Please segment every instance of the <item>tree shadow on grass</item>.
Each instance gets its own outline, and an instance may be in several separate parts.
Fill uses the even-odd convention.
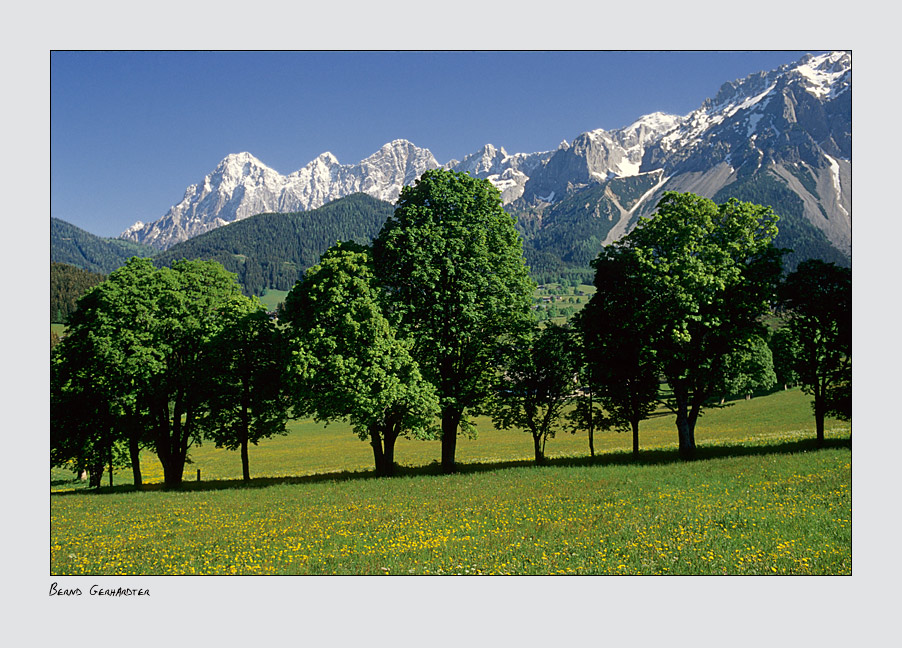
[[[489,462],[458,463],[455,475],[475,474],[514,468],[535,467],[558,468],[623,465],[647,466],[690,463],[681,459],[676,448],[641,450],[636,458],[630,451],[618,451],[589,456],[547,458],[541,465],[530,459]],[[356,471],[342,471],[290,477],[257,477],[248,482],[238,479],[202,481],[184,481],[179,489],[170,492],[212,491],[234,489],[263,488],[278,485],[285,485],[400,478],[422,476],[447,477],[438,461],[420,466],[397,466],[395,476],[388,477],[376,474],[374,470]],[[803,439],[778,443],[698,445],[694,462],[713,459],[811,452],[818,450],[815,439]],[[167,491],[162,483],[155,483],[136,488],[129,484],[60,492],[52,492],[50,496],[95,495],[118,493]],[[851,437],[825,440],[823,449],[844,448],[852,449]]]

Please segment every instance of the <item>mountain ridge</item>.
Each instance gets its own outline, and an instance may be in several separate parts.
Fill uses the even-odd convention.
[[[762,189],[759,185],[776,182],[799,199],[790,217],[806,221],[792,226],[817,230],[843,255],[851,254],[851,55],[845,51],[803,56],[799,61],[723,83],[713,98],[705,99],[697,109],[683,116],[657,112],[642,116],[622,129],[586,131],[552,151],[512,154],[490,143],[461,159],[439,164],[430,151],[401,138],[391,141],[357,164],[342,164],[327,151],[291,174],[280,175],[249,153],[230,154],[200,182],[189,186],[182,200],[157,222],[137,223],[121,235],[126,240],[141,241],[159,249],[260,212],[302,212],[358,191],[387,202],[394,202],[402,188],[428,169],[444,167],[487,179],[499,189],[506,208],[517,215],[527,236],[554,228],[554,219],[562,215],[561,205],[584,192],[582,226],[596,244],[607,244],[629,231],[640,218],[650,215],[664,190],[691,191],[709,197],[734,193],[746,195]],[[612,197],[616,191],[594,190],[616,181],[619,191],[638,192],[628,207]],[[611,226],[592,221],[604,217]]]

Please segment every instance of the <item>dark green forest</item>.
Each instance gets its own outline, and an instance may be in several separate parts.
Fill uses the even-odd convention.
[[[91,288],[97,285],[106,279],[105,275],[89,271],[67,264],[51,262],[50,275],[50,311],[51,323],[66,323],[70,314],[75,311],[77,300]]]
[[[325,251],[339,240],[370,244],[393,211],[395,206],[359,192],[306,212],[260,214],[211,231],[178,244],[163,253],[147,246],[112,238],[98,237],[58,219],[51,219],[51,261],[107,275],[132,256],[151,257],[158,267],[169,266],[177,259],[204,259],[217,261],[230,272],[235,273],[245,295],[262,295],[266,289],[290,290],[307,269],[315,265]],[[553,205],[525,205],[518,201],[504,207],[516,220],[516,228],[523,240],[523,252],[532,277],[538,284],[557,283],[572,285],[591,283],[594,273],[590,265],[620,214],[614,200],[627,210],[660,179],[655,173],[625,178],[617,178],[576,191]],[[727,186],[713,198],[720,203],[730,198],[771,206],[782,217],[775,246],[792,250],[783,258],[786,271],[793,271],[804,259],[815,258],[849,268],[851,259],[838,250],[804,217],[802,200],[781,180],[771,174],[758,174]],[[53,322],[64,316],[54,301],[50,308]],[[800,181],[810,184],[813,180],[801,170]]]
[[[59,219],[51,218],[51,262],[67,264],[97,273],[108,274],[120,267],[131,257],[149,257],[158,252],[152,247],[116,238],[99,237]]]
[[[832,245],[823,233],[812,225],[804,215],[802,199],[788,187],[784,181],[773,174],[769,172],[754,175],[747,179],[726,186],[711,198],[716,202],[723,202],[731,198],[749,202],[771,206],[775,212],[781,216],[778,234],[774,242],[775,246],[789,250],[784,258],[784,265],[787,271],[794,271],[802,261],[809,259],[818,259],[844,267],[851,267],[850,259]],[[813,182],[809,176],[804,182]]]
[[[222,264],[225,269],[236,274],[246,295],[261,295],[265,289],[290,290],[307,269],[317,264],[323,252],[340,240],[369,244],[394,210],[393,205],[359,193],[332,202],[311,211],[279,214],[260,214],[198,236],[178,244],[153,259],[157,266],[169,266],[177,259],[193,259],[214,260]]]

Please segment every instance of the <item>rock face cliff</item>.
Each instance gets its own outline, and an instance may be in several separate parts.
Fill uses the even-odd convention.
[[[724,84],[714,97],[686,116],[652,113],[623,128],[585,132],[553,151],[511,154],[490,144],[463,158],[440,165],[428,149],[397,139],[357,164],[342,164],[328,152],[284,177],[247,152],[227,156],[202,182],[188,187],[182,200],[155,223],[136,223],[120,237],[163,249],[211,229],[263,212],[305,211],[358,191],[394,203],[404,185],[413,183],[424,171],[442,166],[489,180],[500,190],[503,202],[522,219],[533,220],[530,231],[550,241],[569,227],[584,232],[582,247],[609,242],[628,232],[640,217],[650,215],[664,190],[689,191],[720,200],[732,196],[778,206],[792,217],[786,224],[811,241],[820,237],[846,257],[851,252],[851,56],[841,51],[807,57],[795,63]]]

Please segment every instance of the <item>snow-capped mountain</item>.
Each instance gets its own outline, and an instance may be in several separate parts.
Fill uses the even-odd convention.
[[[651,214],[663,190],[690,191],[710,197],[780,201],[794,230],[805,229],[807,238],[822,237],[845,255],[851,250],[851,56],[843,52],[830,52],[724,84],[716,95],[686,116],[652,113],[621,129],[588,131],[552,151],[513,154],[489,144],[462,159],[440,165],[430,151],[397,139],[358,164],[342,164],[328,152],[285,177],[248,153],[229,155],[201,183],[188,187],[182,200],[161,219],[151,224],[136,223],[121,237],[163,248],[217,227],[262,212],[304,211],[357,191],[394,203],[404,185],[413,183],[424,171],[442,166],[489,180],[500,190],[503,202],[522,218],[539,217],[542,227],[552,227],[576,195],[583,217],[568,211],[567,219],[585,219],[580,229],[601,243],[610,242],[630,230],[640,217]]]
[[[536,250],[578,264],[587,264],[600,246],[612,242],[630,230],[641,217],[650,216],[664,191],[688,191],[723,202],[731,197],[769,205],[782,217],[780,245],[795,250],[795,262],[809,255],[840,261],[851,254],[851,56],[843,51],[802,58],[799,62],[724,84],[718,93],[686,116],[651,114],[621,130],[586,132],[555,153],[526,183],[522,198],[511,206],[522,219],[535,213],[541,224],[532,243]]]
[[[681,120],[675,128],[645,149],[641,170],[662,169],[671,179],[665,188],[713,196],[719,192],[754,193],[749,185],[774,181],[797,196],[801,213],[809,224],[824,234],[837,249],[849,254],[851,246],[851,56],[844,52],[833,52],[816,56],[808,55],[798,62],[723,85],[717,95]]]
[[[531,174],[547,162],[554,152],[543,152],[527,154],[521,153],[510,155],[503,148],[497,149],[491,144],[487,144],[478,151],[467,156],[462,161],[452,160],[443,166],[461,172],[466,172],[475,177],[489,180],[499,191],[505,204],[517,199],[523,194],[523,189]]]
[[[166,249],[174,244],[223,225],[260,213],[304,211],[318,207],[336,198],[361,191],[381,200],[395,202],[403,186],[412,183],[426,170],[440,167],[429,150],[419,148],[405,140],[395,140],[361,162],[351,165],[343,165],[329,152],[323,153],[304,167],[286,176],[275,171],[248,152],[228,155],[201,183],[189,186],[180,202],[172,207],[160,220],[147,224],[138,222],[122,234],[122,238]]]
[[[713,99],[706,100],[700,108],[681,119],[677,127],[660,140],[657,148],[650,151],[646,164],[670,164],[687,159],[704,149],[718,157],[718,162],[729,157],[720,146],[715,152],[710,145],[714,139],[729,141],[731,152],[743,154],[752,149],[782,148],[789,143],[789,131],[796,130],[808,133],[827,154],[851,158],[851,120],[850,116],[851,58],[848,53],[836,52],[815,57],[810,54],[794,65],[786,65],[773,71],[754,74],[742,80],[725,83]]]
[[[671,132],[680,121],[680,117],[663,113],[654,113],[642,117],[632,124],[621,129],[609,131],[598,129],[581,134],[569,143],[564,143],[550,155],[548,161],[535,171],[524,186],[523,195],[526,200],[535,200],[551,203],[567,194],[590,185],[604,182],[613,177],[635,176],[644,170],[641,165],[646,148],[659,140],[666,133]]]

